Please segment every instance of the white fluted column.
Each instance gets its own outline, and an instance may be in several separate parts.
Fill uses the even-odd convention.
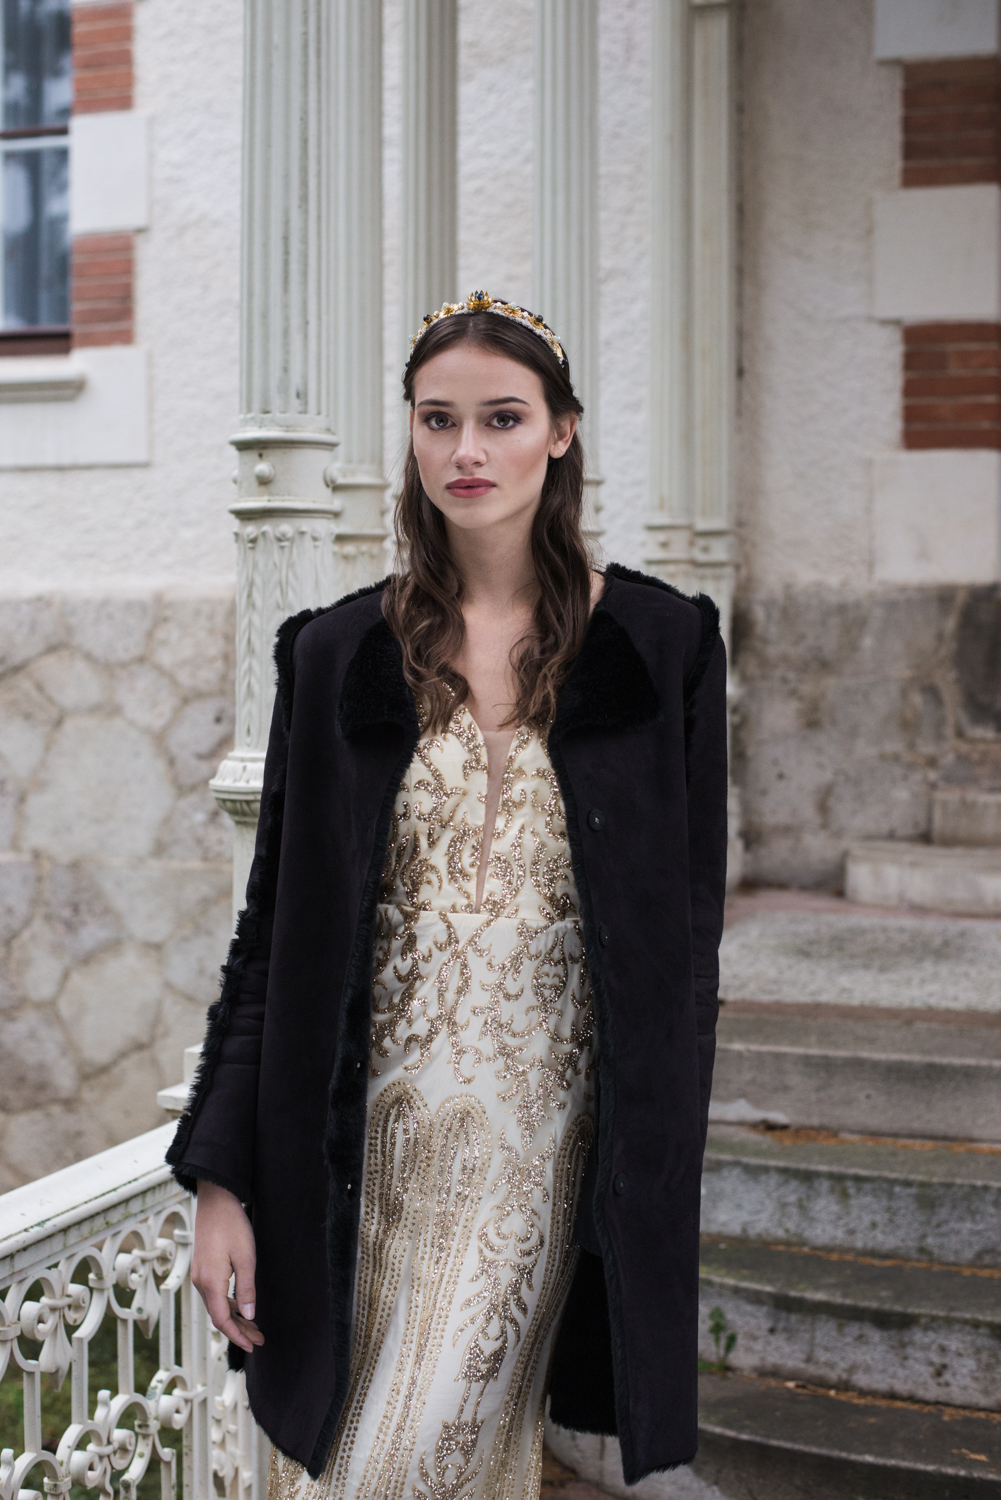
[[[661,576],[685,590],[704,589],[719,602],[728,641],[735,566],[733,527],[733,444],[735,369],[735,216],[732,7],[728,0],[653,0],[652,170],[651,453],[647,564]]]
[[[719,604],[724,638],[729,649],[736,563],[733,482],[736,346],[733,9],[730,0],[653,0],[652,59],[652,228],[650,484],[646,561],[652,571],[687,592],[706,591]],[[743,854],[739,793],[731,786],[729,804],[729,879],[739,883]],[[740,691],[731,671],[727,694],[732,708]]]
[[[566,348],[574,381],[585,410],[581,431],[588,462],[586,527],[592,536],[599,535],[597,490],[600,483],[598,451],[597,190],[597,0],[536,0],[533,308],[552,326]]]
[[[365,0],[246,0],[242,244],[241,411],[236,435],[238,500],[230,509],[237,521],[237,742],[211,784],[216,800],[235,820],[234,908],[242,906],[259,810],[261,781],[274,692],[273,640],[281,619],[303,608],[319,606],[380,575],[383,564],[381,382],[381,8]]]
[[[733,494],[733,462],[736,366],[736,318],[735,251],[736,189],[734,174],[733,6],[725,0],[693,0],[691,11],[691,293],[692,406],[691,465],[694,525],[694,561],[698,584],[720,604],[724,635],[728,645],[735,569]]]
[[[651,173],[651,237],[650,508],[646,522],[648,541],[646,563],[656,574],[688,593],[695,588],[693,548],[693,504],[690,477],[690,351],[689,0],[652,0]]]
[[[402,348],[404,361],[409,352],[409,340],[426,314],[457,296],[457,7],[456,0],[403,0],[403,145]]]

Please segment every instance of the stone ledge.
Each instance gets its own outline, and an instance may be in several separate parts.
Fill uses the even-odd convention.
[[[850,845],[846,859],[845,892],[848,899],[860,904],[933,910],[965,915],[1001,916],[1001,849],[966,846],[945,846],[889,840],[866,840]]]
[[[183,1081],[161,1089],[156,1096],[157,1104],[173,1119],[178,1118],[186,1108],[191,1087],[194,1081],[201,1054],[201,1044],[184,1048]]]

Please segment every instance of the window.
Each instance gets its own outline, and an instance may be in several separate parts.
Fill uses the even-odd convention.
[[[3,272],[0,287],[0,352],[13,352],[18,336],[32,336],[42,345],[45,335],[68,341],[70,314],[69,172],[68,124],[72,101],[70,0],[0,0],[3,62],[2,111],[0,127],[0,226],[3,242]]]

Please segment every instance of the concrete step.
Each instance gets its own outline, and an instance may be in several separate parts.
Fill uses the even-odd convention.
[[[882,910],[807,893],[762,892],[755,896],[739,895],[728,901],[728,921],[720,948],[720,993],[726,1000],[830,1004],[896,1011],[907,1008],[1001,1014],[1001,921],[980,917],[946,916],[914,911]]]
[[[711,1235],[966,1266],[996,1267],[1001,1243],[1001,1148],[841,1136],[819,1131],[793,1130],[766,1131],[736,1126],[711,1125],[703,1170],[702,1231]]]
[[[851,845],[846,856],[845,894],[849,901],[887,907],[909,907],[968,915],[1001,915],[1001,848],[946,846],[887,840],[864,840]]]
[[[719,1487],[728,1500],[1001,1500],[1001,1416],[967,1413],[959,1409],[887,1402],[846,1392],[833,1394],[789,1388],[782,1382],[737,1375],[706,1375],[700,1380],[700,1447],[691,1471],[700,1478]]]
[[[709,1311],[720,1307],[737,1339],[728,1360],[736,1370],[912,1400],[989,1409],[996,1406],[1001,1392],[1001,1271],[892,1261],[710,1237],[703,1240],[701,1260],[701,1358],[712,1363],[718,1358],[709,1329]]]
[[[761,1111],[780,1111],[792,1125],[858,1133],[1001,1142],[1001,1014],[923,1010],[892,1011],[861,1006],[730,1001],[721,1006],[713,1090],[714,1107],[744,1098]]]

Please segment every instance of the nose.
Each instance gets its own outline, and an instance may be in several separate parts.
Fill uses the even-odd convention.
[[[460,470],[478,467],[485,463],[486,456],[481,437],[478,432],[476,420],[471,419],[463,422],[459,430],[456,445],[453,454],[453,462]]]

